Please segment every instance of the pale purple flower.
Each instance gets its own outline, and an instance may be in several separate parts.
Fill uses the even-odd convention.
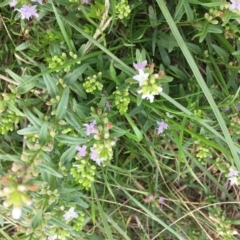
[[[142,70],[146,67],[147,63],[147,60],[144,61],[140,63],[133,63],[134,68],[137,70]]]
[[[86,133],[88,137],[89,135],[92,134],[98,133],[98,130],[93,127],[96,125],[96,120],[95,120],[89,124],[83,124],[83,126],[86,126],[87,130],[86,128]]]
[[[105,105],[105,106],[108,111],[112,110],[111,109],[111,105],[107,99]]]
[[[67,221],[71,219],[72,218],[77,218],[78,216],[79,215],[75,212],[73,207],[72,207],[67,211],[69,212],[66,212],[63,216],[64,220]]]
[[[236,108],[236,110],[240,110],[240,105],[237,105]]]
[[[76,149],[78,151],[78,155],[79,157],[83,157],[86,156],[86,152],[87,146],[83,145],[85,146],[79,147],[81,146],[77,146]]]
[[[229,110],[230,108],[230,106],[226,106],[224,109],[225,112]]]
[[[16,9],[21,15],[21,19],[25,19],[25,18],[29,20],[30,17],[36,17],[37,19],[38,15],[36,11],[36,7],[38,6],[34,5],[34,6],[23,5],[22,8],[18,9]]]
[[[149,73],[144,73],[144,71],[143,70],[139,70],[139,74],[134,76],[133,77],[134,80],[138,81],[140,87],[141,85],[142,87],[143,81],[144,81],[148,79],[149,75]]]
[[[240,0],[231,0],[229,1],[233,4],[230,5],[229,10],[231,10],[231,11],[235,9],[240,10]]]
[[[154,201],[155,197],[152,195],[150,195],[148,199],[150,203],[151,202]]]
[[[10,7],[13,7],[18,3],[17,0],[13,0],[9,3]]]
[[[89,149],[91,149],[90,159],[96,162],[98,166],[99,165],[100,167],[101,163],[106,159],[100,158],[99,157],[99,152],[95,149],[93,147]]]
[[[159,199],[159,204],[164,204],[164,199],[165,198],[161,197]]]
[[[33,2],[39,2],[37,3],[42,4],[42,0],[30,0]]]
[[[57,239],[57,235],[56,234],[52,236],[49,236],[47,240],[56,240]]]
[[[166,122],[161,122],[157,121],[158,128],[157,129],[158,132],[156,133],[160,134],[165,130],[163,129],[168,129],[168,124],[164,123]]]
[[[81,0],[81,2],[86,4],[90,4],[90,1],[88,0]]]

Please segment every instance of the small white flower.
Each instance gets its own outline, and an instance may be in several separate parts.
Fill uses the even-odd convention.
[[[238,185],[238,178],[239,177],[236,176],[228,178],[228,179],[230,182],[231,187],[233,185]]]
[[[13,207],[12,211],[12,215],[13,219],[20,219],[22,212],[21,208],[17,207]]]
[[[79,215],[75,212],[73,207],[72,207],[67,211],[69,212],[66,212],[63,216],[64,220],[67,221],[71,219],[72,218],[77,218],[78,216]]]
[[[227,177],[229,178],[230,177],[234,177],[239,175],[239,172],[236,170],[232,168],[231,169],[230,167],[229,172]]]
[[[157,88],[159,93],[163,91],[162,87],[159,87]]]
[[[148,79],[149,75],[149,73],[144,73],[144,71],[140,69],[139,72],[139,74],[134,76],[133,75],[133,79],[139,82],[139,86],[142,86],[143,82],[144,81]]]
[[[150,99],[148,100],[152,103],[154,100],[154,95],[149,93],[148,94],[144,94],[142,95],[142,99]]]

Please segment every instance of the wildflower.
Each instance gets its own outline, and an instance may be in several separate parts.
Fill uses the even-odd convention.
[[[236,170],[232,168],[231,169],[230,167],[229,172],[227,176],[228,178],[238,176],[239,174],[240,173]]]
[[[233,4],[230,5],[229,10],[231,10],[231,11],[235,9],[240,10],[240,0],[231,0],[229,1]]]
[[[105,105],[105,106],[108,111],[112,110],[111,109],[111,105],[107,99]]]
[[[147,60],[144,61],[140,63],[133,63],[134,68],[137,70],[142,70],[146,67],[147,63]]]
[[[67,211],[69,212],[66,212],[63,216],[64,220],[67,221],[71,219],[72,218],[77,218],[78,216],[79,215],[75,212],[73,207],[72,207]]]
[[[42,0],[30,0],[33,2],[39,2],[37,3],[42,4]]]
[[[161,197],[159,199],[159,204],[164,204],[164,199],[165,198]]]
[[[143,85],[143,81],[147,80],[149,76],[149,73],[144,73],[144,71],[140,69],[139,72],[139,74],[134,76],[133,75],[133,79],[139,82],[139,86],[142,86]]]
[[[236,177],[231,177],[227,179],[230,181],[230,185],[232,186],[233,185],[238,185],[238,177],[234,176]]]
[[[230,106],[226,106],[224,109],[225,112],[229,110],[230,108]]]
[[[98,130],[93,127],[96,125],[96,120],[95,120],[89,124],[83,124],[84,127],[85,125],[87,129],[86,132],[87,136],[89,136],[91,134],[98,133]]]
[[[168,124],[164,123],[166,122],[161,122],[157,121],[158,127],[157,131],[159,131],[156,133],[160,134],[165,130],[163,129],[168,129]]]
[[[99,158],[99,152],[95,149],[92,147],[91,150],[90,159],[92,159],[94,161],[100,166],[100,164],[106,159],[102,158]]]
[[[76,149],[78,151],[78,155],[79,157],[83,157],[86,156],[86,152],[87,146],[83,145],[85,146],[79,147],[81,146],[77,146]]]
[[[25,18],[29,20],[30,17],[38,17],[38,15],[36,11],[36,5],[33,6],[23,5],[23,7],[19,9],[15,9],[21,14],[21,19],[25,19]]]
[[[49,236],[47,240],[56,240],[57,239],[57,235],[56,234],[52,236]]]
[[[10,7],[13,7],[18,3],[17,0],[13,0],[9,3]]]
[[[229,172],[227,176],[229,181],[230,181],[230,185],[232,186],[233,185],[238,185],[238,178],[239,172],[236,170],[232,168],[231,169],[230,167]]]
[[[88,0],[81,0],[81,2],[86,4],[90,4],[90,1]]]
[[[12,211],[12,215],[13,219],[19,219],[21,217],[22,211],[20,207],[13,207]]]

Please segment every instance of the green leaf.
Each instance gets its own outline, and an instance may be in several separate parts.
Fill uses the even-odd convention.
[[[66,85],[70,86],[74,84],[85,71],[89,65],[88,63],[84,63],[86,64],[81,64],[81,66],[75,69],[73,70],[75,71],[70,72],[63,77],[65,78],[63,78]]]
[[[15,48],[15,51],[22,51],[29,48],[30,46],[30,45],[29,41],[27,41],[21,44]]]
[[[66,135],[61,134],[59,135],[58,135],[54,138],[59,142],[64,143],[72,145],[77,145],[84,144],[88,141],[87,140],[86,138],[77,138]]]
[[[120,84],[116,74],[116,71],[113,64],[113,61],[111,61],[110,68],[110,73],[111,79],[117,84],[115,85],[119,85]]]
[[[43,211],[41,208],[33,218],[31,222],[31,227],[34,229],[36,229],[40,224],[42,220],[42,217]]]
[[[173,79],[173,77],[167,76],[165,75],[161,77],[160,80],[162,83],[167,82],[171,82]]]
[[[28,92],[38,84],[38,79],[34,79],[33,81],[30,77],[30,79],[26,80],[19,85],[17,91],[20,94],[24,94]]]
[[[41,146],[43,146],[47,143],[48,135],[49,134],[48,131],[48,124],[49,126],[48,122],[44,122],[40,130],[39,135],[39,142]]]
[[[43,79],[48,91],[49,95],[53,98],[57,96],[58,94],[59,96],[59,90],[57,86],[56,81],[50,74],[46,73],[44,74],[43,75]],[[41,69],[42,72],[46,71],[46,69],[42,64]]]
[[[43,163],[40,164],[36,166],[39,170],[48,174],[54,176],[58,178],[62,178],[63,176],[55,170],[49,166]]]
[[[35,128],[40,129],[43,123],[43,122],[34,115],[33,115],[31,111],[30,111],[26,108],[25,107],[24,112],[28,120],[32,123]]]
[[[184,2],[184,6],[188,21],[191,22],[194,20],[194,15],[192,10],[188,2],[186,1],[182,1]]]
[[[157,19],[155,11],[151,5],[150,5],[148,9],[149,15],[150,25],[151,23],[152,28],[156,28],[157,26]]]
[[[68,150],[63,153],[60,158],[60,161],[62,164],[63,165],[67,163],[70,163],[72,159],[73,159],[76,154],[76,146],[71,146]]]
[[[26,128],[25,128],[17,131],[17,134],[22,135],[34,134],[39,132],[39,131],[35,126],[31,126]]]
[[[225,50],[214,44],[210,45],[213,47],[217,54],[221,59],[224,63],[228,63],[229,61],[229,55]]]
[[[58,105],[56,112],[56,118],[59,119],[63,119],[65,116],[67,112],[68,103],[69,95],[70,91],[68,87],[66,87],[63,92],[61,98],[61,99]]]
[[[161,58],[163,62],[166,66],[170,66],[171,62],[171,61],[167,52],[164,47],[163,47],[159,44],[158,43],[158,47]]]
[[[127,120],[131,126],[135,134],[137,141],[138,142],[140,142],[143,138],[143,136],[141,132],[137,127],[133,121],[128,115],[128,114],[125,113],[124,115]]]
[[[24,78],[23,78],[16,74],[12,71],[10,69],[6,69],[6,71],[11,77],[12,78],[18,83],[20,83],[24,82]]]
[[[72,231],[72,228],[68,225],[58,219],[54,217],[53,217],[49,220],[48,221],[49,223],[54,226],[59,226],[57,227],[65,229],[71,231]]]
[[[20,110],[15,107],[15,105],[14,105],[9,101],[10,102],[6,102],[6,104],[11,111],[16,112],[14,113],[18,116],[26,117],[25,116]]]

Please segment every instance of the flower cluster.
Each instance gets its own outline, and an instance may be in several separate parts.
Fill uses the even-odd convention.
[[[20,13],[21,17],[21,19],[25,19],[29,20],[32,17],[36,17],[37,19],[39,15],[38,14],[36,9],[37,7],[37,5],[28,5],[24,4],[19,8],[15,9],[15,11],[18,11]],[[12,0],[9,5],[11,6],[9,7],[14,7],[19,4],[18,0]],[[31,2],[37,2],[42,5],[42,0],[31,0]]]
[[[133,76],[133,79],[137,81],[139,84],[139,88],[137,92],[142,94],[142,99],[148,99],[151,103],[154,101],[154,97],[164,90],[161,88],[161,83],[164,77],[164,81],[171,81],[172,79],[173,78],[166,77],[164,73],[162,71],[157,74],[154,74],[154,70],[153,67],[145,67],[147,66],[147,62],[146,60],[140,63],[133,63],[134,68],[138,71],[138,75]]]
[[[80,184],[83,188],[88,189],[90,188],[95,176],[96,166],[92,165],[92,162],[94,162],[99,166],[104,166],[111,161],[113,155],[113,151],[112,147],[115,143],[114,137],[111,137],[109,131],[112,127],[112,123],[108,122],[107,113],[102,113],[101,109],[96,112],[93,108],[92,110],[93,111],[92,115],[96,120],[91,121],[93,122],[82,124],[86,129],[86,137],[90,140],[89,144],[85,145],[77,146],[76,149],[78,152],[76,158],[77,161],[73,164],[73,167],[70,172],[76,182]]]
[[[232,168],[230,168],[227,177],[230,182],[230,184],[231,186],[235,184],[236,185],[238,185],[238,180],[239,172],[236,170]]]

